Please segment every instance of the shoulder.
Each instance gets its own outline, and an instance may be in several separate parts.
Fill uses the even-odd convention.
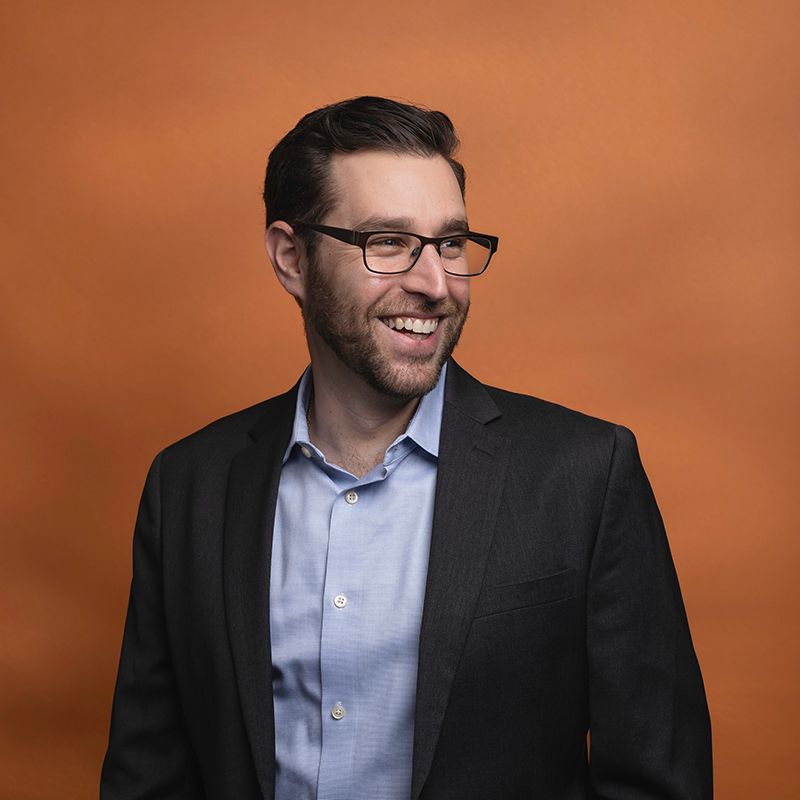
[[[536,397],[513,392],[486,385],[486,392],[496,404],[502,416],[503,426],[507,434],[525,438],[554,439],[561,442],[572,441],[586,445],[593,443],[629,448],[636,447],[635,436],[627,427],[551,402]]]
[[[484,384],[470,375],[455,363],[451,362],[448,375],[450,382],[449,400],[454,404],[499,433],[517,440],[535,440],[540,446],[550,442],[563,446],[570,441],[576,445],[611,447],[618,441],[626,446],[635,445],[635,439],[632,433],[625,427],[555,403],[535,397]]]
[[[497,427],[502,423],[503,432],[509,439],[515,452],[536,463],[561,464],[563,468],[577,475],[585,470],[604,475],[610,474],[613,463],[621,458],[625,462],[638,463],[639,457],[635,436],[628,428],[545,400],[492,387],[485,388],[501,412]]]
[[[469,431],[477,432],[474,421],[480,422],[481,438],[491,437],[495,447],[505,448],[510,457],[514,474],[525,473],[540,480],[545,477],[568,485],[572,483],[584,485],[589,481],[601,492],[615,464],[626,472],[641,470],[641,464],[635,437],[626,427],[535,397],[483,384],[452,362],[448,372],[448,396],[452,412],[443,418],[443,430],[463,436]],[[461,423],[458,418],[472,418],[472,427]]]
[[[284,431],[289,434],[293,420],[297,386],[288,392],[218,419],[167,447],[160,455],[165,462],[175,465],[197,462],[210,466],[215,463],[228,462],[238,453],[260,439],[274,437]]]

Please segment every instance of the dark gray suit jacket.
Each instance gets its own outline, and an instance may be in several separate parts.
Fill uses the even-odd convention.
[[[413,800],[480,800],[610,798],[712,798],[710,725],[703,686],[659,512],[629,431],[537,399],[483,386],[451,361],[447,377],[430,558],[420,643],[412,791]],[[274,734],[268,604],[271,538],[282,456],[290,438],[297,389],[217,422],[160,453],[147,479],[134,538],[134,573],[101,790],[104,800],[127,798],[273,798],[274,788]]]

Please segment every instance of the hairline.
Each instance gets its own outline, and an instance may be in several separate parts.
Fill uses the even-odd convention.
[[[336,207],[340,201],[340,193],[338,188],[334,188],[333,171],[332,166],[336,157],[344,157],[361,153],[387,153],[401,157],[415,157],[433,160],[440,159],[449,166],[456,180],[462,199],[465,200],[466,188],[461,186],[458,174],[449,159],[437,152],[429,152],[421,148],[406,148],[374,147],[370,146],[351,150],[336,150],[330,153],[325,162],[324,169],[322,191],[320,197],[320,209],[314,216],[318,219],[292,220],[287,222],[310,222],[323,224],[324,220]]]
[[[458,184],[462,199],[465,199],[465,169],[458,157],[460,141],[451,120],[444,113],[389,98],[365,96],[352,98],[309,112],[277,144],[270,154],[264,186],[264,194],[268,227],[279,220],[291,225],[296,222],[321,223],[340,201],[338,188],[332,184],[332,165],[334,156],[365,152],[381,152],[430,158],[441,157],[448,163]],[[311,230],[298,230],[296,235],[310,253],[318,239]],[[290,159],[294,155],[299,158],[299,171],[293,171]],[[348,125],[352,135],[346,133]]]

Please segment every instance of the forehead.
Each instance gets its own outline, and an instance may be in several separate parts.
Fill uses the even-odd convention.
[[[466,217],[464,202],[456,177],[447,161],[438,155],[432,157],[374,151],[359,151],[354,153],[336,154],[332,157],[330,176],[336,202],[329,221],[343,227],[355,227],[363,220],[376,218],[393,219],[407,219],[417,224],[435,224],[441,220]]]

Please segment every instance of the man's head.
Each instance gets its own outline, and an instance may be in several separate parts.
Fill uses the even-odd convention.
[[[432,157],[438,155],[445,159],[453,170],[463,197],[465,190],[465,172],[463,166],[455,159],[460,143],[452,122],[444,113],[379,97],[364,96],[347,100],[318,109],[305,115],[297,124],[274,148],[269,158],[263,192],[267,226],[280,219],[291,224],[296,221],[320,222],[336,203],[336,197],[330,178],[331,159],[336,153],[352,153],[363,150]],[[318,238],[308,229],[296,231],[311,256]]]
[[[270,157],[264,193],[267,210],[267,249],[280,282],[301,306],[315,375],[349,386],[355,377],[384,396],[406,401],[421,396],[436,385],[442,366],[456,345],[469,308],[469,278],[457,271],[454,255],[468,228],[464,199],[464,170],[454,157],[459,141],[448,118],[443,114],[378,98],[366,97],[347,101],[308,114],[276,147]],[[384,274],[363,245],[346,241],[349,231],[399,231],[445,241],[404,251],[419,259],[410,267]],[[381,252],[395,248],[401,237],[384,233],[377,236]],[[328,235],[333,228],[346,229],[343,240]],[[328,234],[310,229],[307,224],[325,224]]]

